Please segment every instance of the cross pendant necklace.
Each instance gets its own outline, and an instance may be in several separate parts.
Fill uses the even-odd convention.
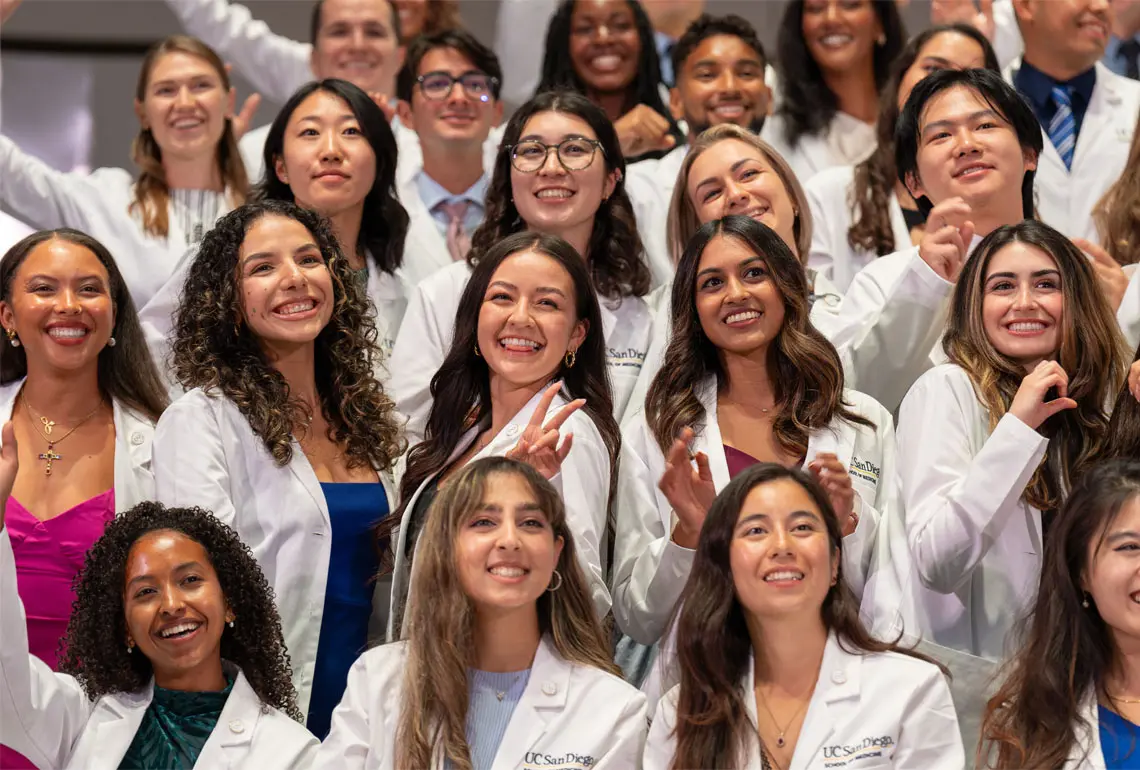
[[[45,475],[49,477],[52,473],[54,461],[64,459],[54,449],[55,444],[61,442],[68,437],[95,415],[103,404],[101,399],[99,404],[86,416],[76,423],[74,427],[62,436],[56,439],[50,438],[56,423],[44,416],[38,416],[38,420],[44,426],[41,433],[48,446],[47,451],[39,454],[36,458],[46,461]],[[25,397],[24,404],[30,418],[34,420],[37,416],[33,413],[29,403]]]
[[[49,442],[49,444],[47,452],[38,454],[38,459],[42,460],[46,460],[47,463],[45,471],[45,475],[50,476],[52,472],[53,461],[56,460],[62,459],[62,456],[54,452],[54,444]]]

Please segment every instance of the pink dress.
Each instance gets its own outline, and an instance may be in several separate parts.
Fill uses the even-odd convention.
[[[15,557],[18,591],[26,613],[29,651],[55,670],[58,666],[59,643],[66,631],[75,595],[71,583],[82,567],[88,550],[102,534],[106,525],[114,516],[114,490],[110,489],[45,521],[40,521],[13,497],[9,498],[5,511],[5,521]],[[0,767],[5,770],[35,768],[30,762],[7,747],[0,747]]]

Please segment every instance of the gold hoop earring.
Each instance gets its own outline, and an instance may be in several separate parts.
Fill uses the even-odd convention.
[[[568,350],[564,357],[564,363],[567,368],[572,368],[576,361],[576,350]]]
[[[553,593],[560,589],[563,583],[563,578],[557,570],[554,570],[552,584],[548,586],[547,591]]]
[[[482,358],[481,353],[478,347],[477,342],[474,346],[474,353],[477,358]]]

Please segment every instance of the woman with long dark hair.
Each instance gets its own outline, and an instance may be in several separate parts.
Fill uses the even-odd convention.
[[[1110,457],[1140,457],[1140,347],[1138,347],[1128,374],[1128,378],[1116,399],[1108,429],[1108,446],[1104,454]]]
[[[425,523],[412,576],[414,596],[400,642],[373,649],[360,657],[315,766],[335,770],[452,767],[457,770],[548,765],[624,770],[638,766],[646,728],[645,696],[617,676],[605,632],[593,609],[588,581],[580,566],[573,526],[558,490],[531,465],[500,457],[483,457],[460,470],[432,504]]]
[[[245,201],[250,188],[233,131],[235,95],[223,62],[214,51],[195,38],[178,35],[157,42],[144,57],[136,87],[134,103],[140,126],[132,145],[132,157],[139,170],[137,177],[124,169],[99,169],[90,174],[58,172],[20,150],[12,141],[0,135],[0,199],[28,223],[41,228],[74,228],[90,234],[116,255],[135,306],[141,309],[169,278],[186,249],[199,242],[220,215]]]
[[[881,92],[876,130],[878,143],[869,157],[854,166],[837,166],[815,175],[805,186],[815,223],[808,265],[826,274],[841,290],[846,290],[857,273],[872,260],[919,243],[925,231],[925,217],[896,173],[894,135],[900,112],[914,85],[932,72],[942,69],[984,68],[1000,74],[997,58],[987,39],[970,24],[936,25],[908,40],[891,68],[889,77]]]
[[[381,559],[374,546],[373,527],[397,505],[389,471],[404,448],[393,405],[374,375],[378,357],[377,332],[362,287],[329,224],[317,214],[288,202],[268,200],[243,206],[222,219],[207,236],[189,268],[175,324],[173,350],[174,375],[187,392],[167,409],[155,430],[154,459],[157,499],[172,505],[197,505],[210,510],[249,543],[276,593],[300,707],[318,738],[327,733],[331,712],[343,692],[350,665],[367,644],[374,597],[383,609],[384,591],[374,580]]]
[[[20,443],[22,466],[6,505],[6,523],[19,595],[26,609],[27,649],[53,670],[58,667],[59,641],[64,635],[75,597],[72,585],[88,550],[114,516],[155,495],[150,452],[154,426],[166,405],[166,395],[147,350],[130,294],[111,254],[98,241],[78,231],[63,229],[30,234],[11,248],[0,261],[0,319],[6,336],[0,343],[0,422],[11,421]],[[28,761],[0,747],[0,768],[32,768]]]
[[[906,35],[895,0],[792,0],[786,7],[779,29],[777,52],[780,100],[776,113],[765,122],[762,134],[787,160],[802,181],[832,166],[854,164],[864,159],[875,149],[875,123],[880,93],[887,83],[890,66],[904,46]]]
[[[504,455],[535,463],[549,479],[557,476],[567,509],[567,521],[578,543],[578,555],[599,619],[609,613],[611,601],[608,588],[609,514],[621,441],[605,374],[605,344],[600,333],[602,318],[584,261],[567,242],[553,236],[524,232],[507,237],[484,254],[463,291],[455,318],[455,338],[431,385],[433,400],[423,439],[410,450],[400,484],[400,510],[380,528],[383,540],[398,526],[388,639],[398,638],[420,531],[431,516],[430,502],[460,468],[475,458]]]
[[[965,763],[953,705],[943,672],[928,660],[869,635],[859,618],[858,605],[843,576],[841,521],[826,491],[805,472],[766,462],[749,467],[719,494],[705,519],[676,622],[679,683],[659,703],[646,746],[645,770],[684,770],[690,768],[816,768],[844,758],[852,766],[922,770],[961,770]]]
[[[1140,674],[1133,651],[1138,640],[1136,621],[1136,555],[1140,548],[1140,464],[1135,456],[1098,464],[1080,477],[1054,522],[1045,543],[1039,586],[1031,610],[1020,623],[1019,649],[1006,668],[1004,682],[989,702],[978,754],[978,767],[1001,769],[1072,767],[1121,769],[1134,766],[1140,749]]]
[[[535,95],[556,90],[570,90],[584,95],[603,110],[617,133],[622,151],[628,162],[662,156],[685,139],[663,100],[660,62],[652,25],[639,0],[563,0],[551,19],[547,31],[541,78]]]
[[[620,415],[635,382],[649,341],[651,321],[649,309],[643,298],[649,291],[650,275],[629,200],[624,189],[625,164],[614,129],[601,110],[582,95],[570,92],[542,93],[515,112],[507,126],[488,188],[484,221],[474,233],[467,261],[451,264],[420,283],[412,294],[392,358],[390,388],[401,413],[408,417],[407,436],[413,444],[421,438],[433,398],[430,385],[456,335],[456,310],[472,271],[487,252],[508,236],[525,230],[557,236],[568,243],[585,262],[602,316],[602,326],[590,329],[604,339],[605,367],[594,374],[611,380],[615,415]]]

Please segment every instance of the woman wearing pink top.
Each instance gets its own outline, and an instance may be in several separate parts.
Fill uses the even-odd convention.
[[[4,513],[16,560],[18,590],[25,608],[30,652],[55,669],[74,596],[71,586],[88,550],[115,513],[154,496],[149,452],[154,423],[165,406],[164,390],[148,352],[129,293],[110,254],[100,243],[79,231],[66,229],[33,233],[17,243],[0,260],[0,322],[5,337],[0,338],[0,422],[14,422],[21,466]],[[0,768],[33,768],[25,758],[0,746]]]

